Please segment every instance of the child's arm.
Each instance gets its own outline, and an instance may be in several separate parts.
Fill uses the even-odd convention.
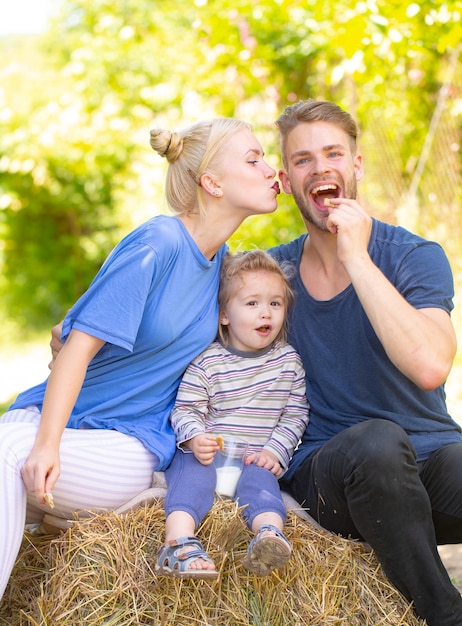
[[[80,331],[72,330],[57,357],[49,377],[43,405],[41,420],[34,445],[22,470],[22,476],[28,492],[35,492],[37,500],[41,505],[45,503],[44,494],[52,491],[60,471],[59,447],[62,434],[81,389],[89,362],[106,342]]]
[[[209,390],[210,384],[205,371],[201,365],[201,358],[199,357],[189,365],[184,374],[177,393],[175,404],[170,415],[170,419],[176,438],[178,447],[183,447],[184,443],[189,441],[197,436],[205,433],[205,424],[206,418],[209,408]]]
[[[272,452],[278,458],[282,468],[286,469],[296,447],[306,428],[309,421],[309,404],[306,396],[305,373],[299,356],[294,350],[294,376],[289,397],[281,412],[278,424],[274,428],[271,437],[265,445],[264,449]]]

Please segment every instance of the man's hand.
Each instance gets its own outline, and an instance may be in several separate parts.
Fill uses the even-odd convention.
[[[53,327],[51,331],[51,335],[50,346],[52,354],[52,359],[49,363],[48,366],[51,371],[56,357],[63,346],[64,345],[61,341],[61,337],[63,321]]]
[[[245,465],[255,464],[259,467],[267,469],[277,477],[282,474],[282,469],[279,461],[276,456],[271,452],[265,449],[262,450],[262,451],[248,455],[245,460]]]
[[[200,434],[185,442],[183,445],[191,450],[198,461],[204,465],[209,465],[212,463],[216,453],[219,449],[219,445],[216,440],[216,437],[209,434]]]
[[[372,225],[372,219],[355,199],[336,198],[329,201],[329,205],[330,209],[327,221],[327,226],[331,232],[337,233],[337,253],[339,260],[346,265],[352,258],[363,258],[368,255],[368,246]]]

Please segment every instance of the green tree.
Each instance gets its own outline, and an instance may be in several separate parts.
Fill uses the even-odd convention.
[[[165,167],[148,149],[149,127],[163,125],[175,128],[208,116],[230,115],[251,121],[273,167],[280,167],[273,122],[285,104],[309,97],[333,99],[355,113],[363,130],[362,145],[368,166],[367,181],[362,187],[366,204],[391,220],[412,182],[431,120],[461,42],[460,8],[455,0],[401,3],[396,0],[340,0],[334,3],[291,0],[204,0],[61,0],[61,12],[40,44],[45,65],[32,73],[27,69],[3,71],[0,152],[0,225],[3,242],[1,296],[10,313],[26,324],[46,324],[57,319],[84,289],[116,240],[135,224],[164,209],[162,186]],[[248,220],[231,240],[233,248],[250,244],[269,246],[296,236],[302,229],[301,221],[289,198],[282,195],[276,215]],[[460,128],[460,95],[452,96],[452,126]],[[458,182],[448,204],[461,190]],[[432,218],[426,218],[425,227],[430,228]]]

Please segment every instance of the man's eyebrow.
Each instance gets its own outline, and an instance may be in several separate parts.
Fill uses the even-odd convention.
[[[342,144],[328,144],[330,145],[323,146],[322,149],[323,152],[328,152],[334,149],[339,149],[344,150],[346,149],[344,145]],[[294,152],[290,155],[291,159],[303,156],[312,154],[312,151],[307,149],[302,149]]]
[[[292,153],[291,153],[290,157],[291,159],[296,158],[303,155],[303,156],[311,154],[311,151],[304,149],[296,151]]]

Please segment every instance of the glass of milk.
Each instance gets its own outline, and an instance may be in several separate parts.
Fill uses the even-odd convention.
[[[248,449],[248,444],[242,441],[232,439],[228,438],[224,438],[224,446],[222,450],[218,450],[214,458],[214,463],[216,470],[217,477],[216,492],[222,496],[233,498],[235,495],[237,484],[241,475]]]

